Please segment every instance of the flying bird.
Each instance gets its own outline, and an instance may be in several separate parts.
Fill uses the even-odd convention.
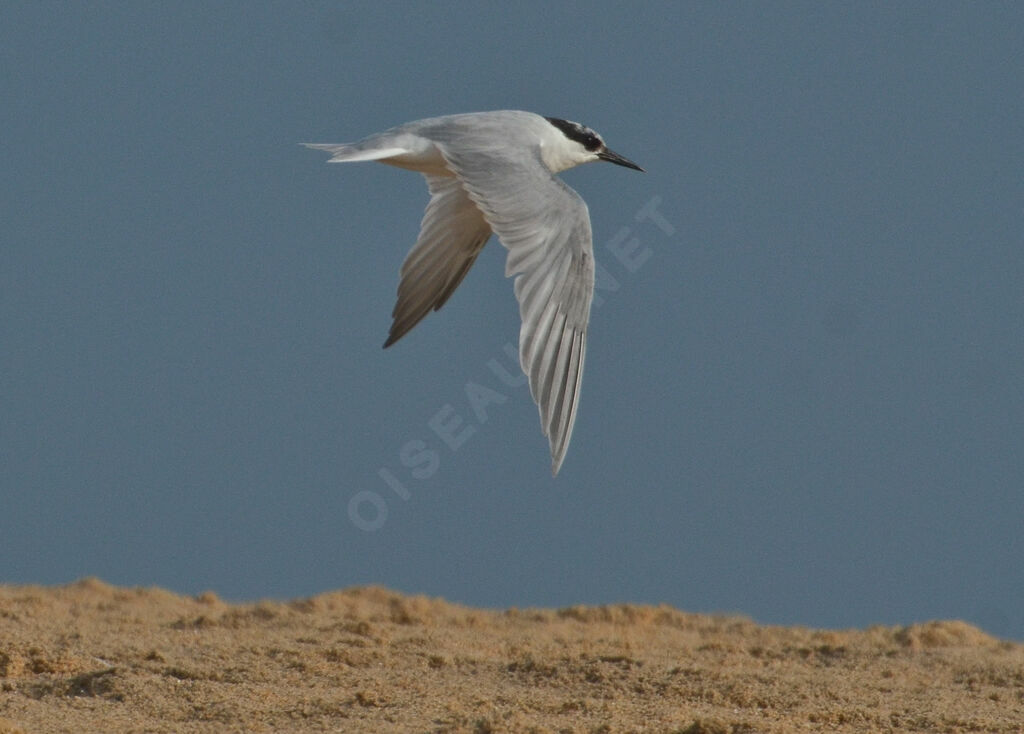
[[[570,440],[578,406],[588,324],[595,279],[591,226],[587,206],[580,195],[553,174],[592,161],[607,161],[643,172],[640,166],[608,149],[600,135],[580,123],[521,111],[493,111],[437,117],[410,122],[350,144],[304,144],[331,153],[330,162],[374,161],[423,173],[430,195],[417,242],[402,263],[393,320],[384,348],[393,345],[431,311],[440,309],[463,279],[493,232],[508,251],[505,276],[515,276],[514,287],[522,321],[519,343],[520,362],[538,406],[543,433],[549,439],[553,475],[558,474]]]

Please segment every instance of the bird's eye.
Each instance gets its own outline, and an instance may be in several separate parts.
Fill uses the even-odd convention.
[[[589,135],[585,137],[584,146],[587,150],[592,152],[598,150],[602,146],[602,142],[597,136],[593,135]]]

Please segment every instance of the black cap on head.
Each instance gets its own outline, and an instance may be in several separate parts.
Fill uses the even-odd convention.
[[[585,126],[575,122],[564,120],[559,118],[545,117],[549,122],[563,133],[566,137],[579,143],[588,151],[594,152],[600,149],[604,144],[596,132]]]

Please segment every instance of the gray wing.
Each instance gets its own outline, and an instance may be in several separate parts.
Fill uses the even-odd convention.
[[[550,443],[553,475],[558,473],[571,437],[578,404],[585,352],[586,333],[594,287],[594,269],[591,228],[587,206],[578,194],[551,173],[541,162],[538,151],[534,156],[503,155],[486,146],[453,149],[443,143],[438,146],[469,195],[508,251],[506,275],[517,275],[514,288],[521,312],[520,361],[539,409],[542,428]]]
[[[491,229],[478,208],[468,196],[457,178],[425,175],[431,198],[424,215],[418,240],[401,267],[397,301],[392,313],[393,321],[385,347],[389,347],[408,332],[432,310],[439,310],[463,279],[491,234]]]

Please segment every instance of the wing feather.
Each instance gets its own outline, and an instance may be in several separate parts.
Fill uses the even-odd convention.
[[[558,472],[569,444],[578,407],[587,328],[594,287],[594,269],[591,228],[587,206],[578,194],[556,177],[544,165],[537,149],[535,157],[524,157],[515,146],[496,146],[485,130],[474,145],[473,130],[459,130],[458,145],[448,145],[445,139],[434,140],[467,194],[508,251],[505,274],[516,277],[514,288],[521,314],[520,360],[539,410],[542,428],[550,443],[553,474]],[[503,155],[501,151],[519,151]]]
[[[433,310],[440,309],[465,277],[492,232],[477,205],[469,197],[457,178],[425,175],[431,197],[425,212],[417,242],[406,258],[401,267],[397,301],[392,314],[393,320],[385,348],[395,343]]]

